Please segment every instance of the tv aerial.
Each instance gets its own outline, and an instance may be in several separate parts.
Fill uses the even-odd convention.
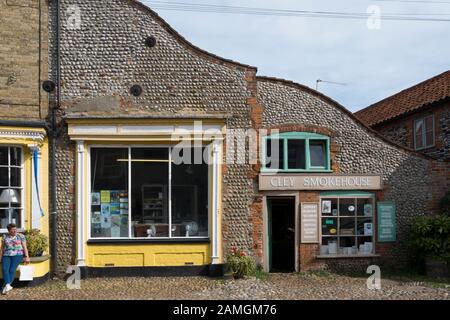
[[[330,81],[319,79],[317,79],[316,82],[316,91],[318,91],[319,87],[319,83],[326,83],[345,86],[348,84],[345,83]]]

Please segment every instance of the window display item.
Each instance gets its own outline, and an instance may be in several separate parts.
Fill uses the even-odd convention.
[[[331,254],[337,254],[337,242],[329,242],[328,245],[328,253]]]

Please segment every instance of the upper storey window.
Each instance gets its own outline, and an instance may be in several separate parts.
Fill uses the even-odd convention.
[[[417,119],[414,122],[414,146],[416,150],[425,149],[423,148],[433,147],[435,142],[434,131],[434,115],[429,116]]]
[[[270,172],[311,172],[330,171],[330,141],[329,137],[319,134],[303,132],[288,132],[269,136],[264,138],[263,147],[264,160],[263,161],[263,171]]]

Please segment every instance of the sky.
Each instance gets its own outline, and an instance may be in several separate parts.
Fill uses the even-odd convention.
[[[356,111],[413,85],[450,69],[450,22],[410,21],[397,21],[381,20],[379,29],[369,29],[365,19],[343,19],[273,16],[177,11],[153,9],[169,24],[193,44],[205,50],[225,58],[258,67],[258,75],[278,77],[294,81],[315,88],[317,79],[341,83],[346,85],[331,84],[323,82],[319,84],[319,90],[352,111]],[[424,17],[450,19],[450,0],[429,1],[379,0],[218,0],[165,0],[169,2],[220,5],[293,10],[331,11],[366,13],[369,6],[377,5],[382,14],[420,14]],[[140,0],[151,7],[153,0]]]

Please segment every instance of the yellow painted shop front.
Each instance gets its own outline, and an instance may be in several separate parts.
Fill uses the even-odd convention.
[[[73,119],[68,119],[70,140],[76,141],[77,247],[77,265],[86,268],[90,273],[108,269],[122,272],[128,268],[159,267],[184,267],[199,271],[211,265],[222,265],[222,259],[220,231],[221,211],[221,165],[224,124],[219,120],[203,119],[201,126],[192,119],[177,120],[169,119]]]
[[[7,234],[7,224],[15,223],[21,233],[35,228],[42,234],[48,237],[49,231],[48,188],[48,141],[46,131],[43,127],[38,125],[28,126],[0,126],[0,233]],[[33,277],[35,283],[45,280],[49,274],[50,268],[50,260],[48,248],[37,257],[31,255],[31,264],[34,268]]]

